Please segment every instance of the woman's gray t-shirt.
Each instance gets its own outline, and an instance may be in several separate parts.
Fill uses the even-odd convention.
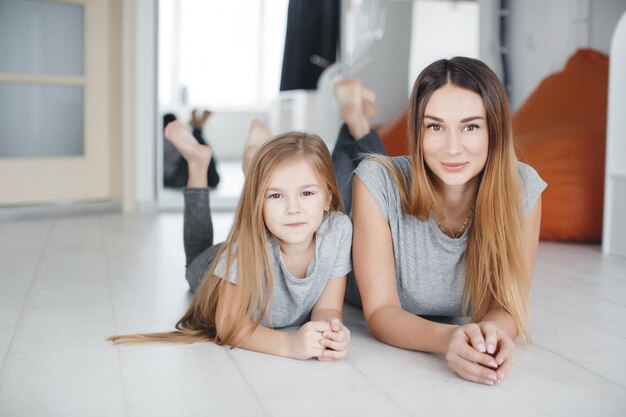
[[[273,273],[273,289],[269,310],[261,321],[261,325],[268,327],[279,328],[291,326],[299,326],[310,320],[311,311],[317,302],[330,279],[343,277],[352,270],[351,258],[352,226],[349,216],[339,212],[329,212],[325,216],[316,233],[316,248],[315,253],[308,267],[304,278],[298,278],[291,275],[282,262],[279,245],[275,238],[268,236],[268,240],[270,244],[269,257]],[[221,259],[216,268],[215,275],[223,278],[225,274],[225,259]],[[231,268],[228,281],[237,284],[237,268],[235,263]]]
[[[463,295],[464,287],[462,278],[463,266],[462,260],[467,242],[467,229],[460,238],[454,239],[441,232],[433,216],[424,221],[405,213],[400,202],[399,190],[392,177],[385,167],[372,160],[364,160],[354,171],[372,196],[390,228],[394,253],[398,292],[402,308],[406,311],[422,316],[462,317]],[[547,185],[532,167],[520,162],[518,168],[520,176],[524,212],[528,214]],[[389,158],[407,178],[411,178],[411,157],[403,157]]]

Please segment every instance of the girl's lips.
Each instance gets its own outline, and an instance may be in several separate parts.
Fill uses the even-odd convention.
[[[463,169],[468,163],[467,162],[463,162],[461,163],[442,163],[442,166],[447,170],[451,172],[457,172]]]
[[[298,222],[294,223],[286,224],[287,227],[295,228],[298,227],[305,225],[305,222]]]

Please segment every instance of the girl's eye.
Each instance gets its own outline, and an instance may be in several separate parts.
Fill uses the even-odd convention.
[[[282,196],[278,193],[273,193],[268,196],[269,199],[277,199],[281,197]]]
[[[442,126],[438,124],[434,123],[430,123],[426,125],[426,127],[427,129],[433,131],[440,131],[442,130]]]
[[[466,126],[464,130],[470,132],[474,131],[480,128],[480,126],[476,124],[470,124]]]
[[[301,194],[304,196],[310,196],[314,195],[314,192],[310,191],[305,191]]]

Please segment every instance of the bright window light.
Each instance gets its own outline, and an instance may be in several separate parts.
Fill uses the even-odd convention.
[[[171,100],[182,100],[180,90],[186,89],[186,103],[179,103],[190,107],[225,108],[236,108],[249,107],[278,97],[286,24],[288,0],[240,0],[234,1],[212,0],[161,0],[161,36],[171,36],[173,40],[161,39],[160,44],[170,46],[170,61],[167,60],[168,51],[162,48],[161,73],[169,75],[169,79],[161,76],[161,91],[180,91],[169,95]],[[174,103],[165,103],[166,93],[162,101],[165,105]],[[163,11],[169,15],[163,17]],[[174,84],[170,89],[167,84]],[[169,25],[164,20],[171,21]]]

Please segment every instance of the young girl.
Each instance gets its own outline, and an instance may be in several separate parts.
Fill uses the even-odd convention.
[[[507,96],[498,78],[484,63],[471,58],[458,57],[435,62],[423,70],[414,84],[408,121],[410,156],[391,158],[377,154],[359,164],[363,153],[385,153],[377,133],[370,130],[369,122],[375,111],[375,95],[356,80],[345,80],[337,85],[335,91],[345,122],[333,154],[339,183],[346,199],[352,197],[352,218],[354,226],[353,257],[357,288],[349,281],[347,300],[362,305],[368,326],[375,337],[391,345],[421,351],[445,353],[449,367],[463,379],[491,385],[502,380],[511,367],[515,338],[528,336],[529,289],[537,250],[541,208],[541,194],[546,185],[534,169],[516,160]],[[432,316],[457,318],[471,315],[471,324],[453,325],[432,320]]]
[[[110,339],[117,343],[164,342],[190,343],[208,341],[291,358],[329,360],[345,358],[350,342],[350,331],[341,323],[347,272],[351,270],[350,256],[352,232],[350,219],[340,211],[342,204],[335,180],[331,156],[325,144],[319,137],[295,132],[280,135],[268,141],[269,131],[256,119],[251,126],[244,163],[246,178],[231,232],[224,244],[212,246],[212,230],[206,172],[211,156],[210,148],[199,144],[182,124],[173,121],[166,127],[165,135],[186,159],[189,167],[189,181],[184,193],[184,240],[187,263],[186,276],[191,289],[195,291],[193,301],[173,332],[116,336]],[[294,334],[275,329],[289,326],[301,326]]]

